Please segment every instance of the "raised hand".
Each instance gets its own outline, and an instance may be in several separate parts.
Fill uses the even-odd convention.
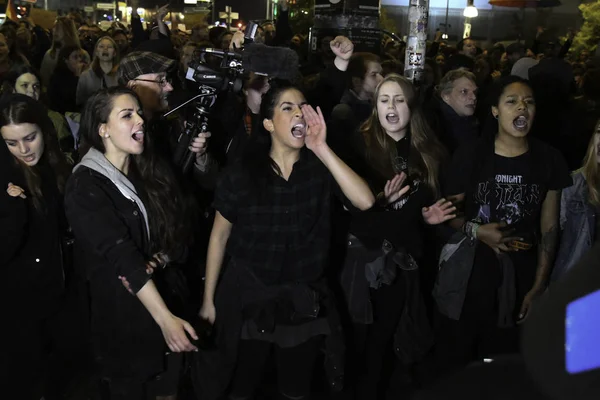
[[[8,184],[7,193],[12,197],[19,197],[23,199],[27,199],[24,191],[25,190],[20,187],[9,182]]]
[[[353,53],[354,47],[353,43],[346,37],[342,36],[338,36],[330,42],[330,46],[333,53],[338,57],[339,57],[345,61],[349,61]]]
[[[383,195],[384,200],[386,205],[388,205],[396,202],[410,190],[410,186],[406,186],[402,187],[407,177],[407,175],[403,172],[396,175],[392,180],[388,180],[384,188]]]
[[[169,11],[169,4],[167,4],[157,9],[156,15],[156,19],[162,21],[166,16],[166,15]]]
[[[240,49],[243,47],[245,39],[243,31],[239,31],[235,32],[232,39],[230,43],[229,49],[231,50]]]
[[[307,125],[305,141],[306,146],[313,152],[321,146],[326,145],[326,129],[327,131],[325,120],[320,108],[318,106],[316,112],[312,106],[306,104],[301,107],[305,121]]]
[[[433,205],[422,209],[422,215],[426,223],[430,225],[435,225],[443,223],[452,219],[456,218],[456,213],[455,215],[456,208],[453,203],[442,198]]]

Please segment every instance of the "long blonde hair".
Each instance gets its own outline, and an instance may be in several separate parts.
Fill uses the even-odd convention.
[[[390,74],[378,85],[375,92],[373,110],[371,115],[360,128],[366,144],[367,159],[376,170],[381,174],[384,179],[391,179],[396,173],[393,164],[397,154],[395,141],[387,135],[380,122],[377,107],[377,101],[382,85],[388,82],[393,82],[399,85],[404,96],[411,114],[408,126],[408,132],[410,136],[410,150],[408,164],[408,173],[411,178],[418,178],[433,190],[436,196],[440,193],[438,177],[440,164],[447,156],[446,150],[439,141],[426,121],[422,112],[412,83],[407,79],[397,74]]]
[[[589,202],[596,207],[600,207],[600,168],[598,164],[597,154],[598,150],[595,144],[595,139],[597,135],[600,135],[600,119],[596,125],[588,147],[585,159],[583,164],[582,171],[587,181],[588,189]]]
[[[50,49],[50,55],[55,58],[60,49],[67,46],[74,46],[81,47],[79,37],[73,20],[67,17],[57,17],[55,24],[55,28],[60,28],[63,34],[63,38],[61,42],[58,42],[54,36],[53,37],[52,45]]]

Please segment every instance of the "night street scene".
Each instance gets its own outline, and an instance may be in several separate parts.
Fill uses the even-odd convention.
[[[600,0],[171,0],[127,0],[101,3],[87,0],[0,0],[0,310],[4,318],[0,335],[0,400],[600,400]]]

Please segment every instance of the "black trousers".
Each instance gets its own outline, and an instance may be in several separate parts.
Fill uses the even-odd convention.
[[[262,381],[266,363],[273,350],[277,369],[278,387],[281,398],[299,399],[308,398],[311,390],[311,380],[321,338],[313,338],[306,342],[292,348],[283,348],[265,341],[253,340],[240,340],[238,352],[238,361],[232,385],[230,399],[251,399]]]
[[[400,271],[393,284],[388,286],[384,285],[376,290],[371,289],[371,301],[373,309],[374,319],[373,325],[355,325],[355,342],[358,354],[363,354],[364,370],[359,375],[357,390],[357,398],[361,400],[370,400],[379,398],[387,388],[396,361],[393,346],[394,335],[399,323],[406,299],[405,282]]]
[[[183,360],[183,353],[171,353],[166,356],[166,369],[163,373],[151,378],[117,376],[103,377],[100,382],[100,390],[102,400],[152,400],[159,396],[168,396],[177,394]]]

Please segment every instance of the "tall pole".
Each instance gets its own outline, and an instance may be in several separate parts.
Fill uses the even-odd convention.
[[[446,14],[445,17],[445,31],[444,33],[448,34],[448,23],[449,5],[449,1],[451,0],[447,0]]]
[[[216,8],[216,0],[212,0],[212,23],[215,24],[216,22],[216,16],[215,12]]]
[[[463,35],[463,39],[469,38],[471,35],[471,18],[469,17],[465,17],[464,28]]]
[[[416,85],[420,84],[423,78],[426,54],[427,27],[428,23],[429,0],[414,0],[410,2],[408,15],[409,27],[409,31],[407,41],[404,76],[410,80]]]

